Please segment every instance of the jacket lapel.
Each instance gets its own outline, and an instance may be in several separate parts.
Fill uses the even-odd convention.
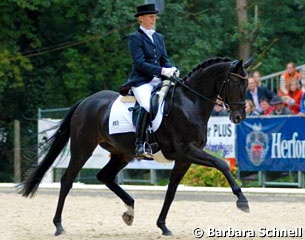
[[[153,45],[154,47],[155,45],[147,35],[146,35],[139,27],[138,32],[145,41]],[[155,34],[153,36],[154,41],[155,40],[154,36]]]

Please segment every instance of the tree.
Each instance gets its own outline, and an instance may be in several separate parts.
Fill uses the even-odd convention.
[[[247,59],[250,57],[250,53],[251,43],[249,40],[249,33],[247,29],[248,20],[247,7],[247,0],[236,0],[237,14],[238,25],[238,29],[240,34],[240,40],[238,52],[238,55],[240,59]]]

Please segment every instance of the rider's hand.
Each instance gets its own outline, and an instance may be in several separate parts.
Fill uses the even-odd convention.
[[[178,78],[180,76],[180,72],[179,69],[175,68],[177,67],[172,67],[173,70],[174,68],[174,75]]]
[[[165,76],[169,78],[172,78],[177,70],[177,68],[173,67],[171,68],[162,68],[161,75]]]
[[[175,70],[172,68],[162,68],[161,75],[165,76],[165,77],[169,78],[173,77],[174,73]]]

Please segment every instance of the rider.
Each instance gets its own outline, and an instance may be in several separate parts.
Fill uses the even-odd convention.
[[[153,88],[161,82],[161,76],[171,78],[174,74],[178,77],[179,73],[178,68],[173,67],[168,58],[163,35],[154,31],[158,12],[160,11],[155,8],[155,4],[145,4],[137,7],[137,12],[134,16],[138,18],[140,26],[135,32],[130,35],[128,47],[131,54],[131,57],[133,62],[131,75],[127,82],[120,87],[120,91],[121,95],[126,95],[131,88],[134,95],[141,108],[136,125],[136,156],[143,156],[145,152],[143,144],[145,140],[145,133],[148,122],[148,117],[150,110],[150,99]]]

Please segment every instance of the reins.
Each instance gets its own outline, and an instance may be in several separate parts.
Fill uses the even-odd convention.
[[[244,108],[245,104],[244,102],[228,102],[227,99],[227,91],[229,91],[228,84],[230,81],[230,77],[228,76],[232,75],[245,80],[247,79],[247,76],[245,76],[245,77],[235,73],[231,73],[232,65],[229,70],[226,78],[223,82],[220,92],[218,94],[217,100],[214,100],[202,94],[185,84],[183,80],[175,75],[172,77],[171,81],[175,81],[174,82],[179,84],[183,87],[191,92],[197,96],[202,99],[210,102],[214,104],[220,106],[224,106],[216,101],[219,100],[223,102],[227,110],[227,111],[231,112],[230,105],[240,105]],[[224,90],[223,99],[218,96],[221,96]]]
[[[212,99],[208,97],[207,97],[204,95],[193,89],[186,84],[182,81],[182,78],[178,78],[178,77],[174,75],[172,78],[172,79],[174,82],[179,84],[190,91],[191,92],[193,93],[204,100],[208,101],[215,104],[222,106],[222,105],[218,103]],[[220,98],[219,100],[221,100]]]

